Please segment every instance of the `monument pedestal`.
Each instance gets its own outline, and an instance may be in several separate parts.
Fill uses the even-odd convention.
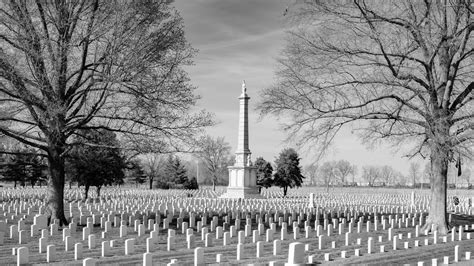
[[[227,188],[227,192],[222,195],[221,194],[221,198],[263,198],[260,194],[256,185],[256,167],[252,166],[228,166],[229,172],[229,184]]]
[[[222,194],[219,198],[239,199],[250,199],[248,198],[257,199],[266,199],[258,192],[258,188],[249,188],[251,187],[243,188],[237,188],[227,187],[227,189],[226,193]]]

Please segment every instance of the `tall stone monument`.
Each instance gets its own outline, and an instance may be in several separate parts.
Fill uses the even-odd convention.
[[[228,167],[229,171],[229,184],[227,188],[227,192],[222,195],[221,198],[262,198],[258,191],[256,184],[257,177],[256,174],[256,167],[252,166],[251,153],[249,147],[248,120],[248,103],[250,98],[247,94],[247,89],[244,81],[243,80],[241,94],[239,98],[240,104],[239,122],[238,141],[237,149],[235,153],[236,157],[234,166]]]

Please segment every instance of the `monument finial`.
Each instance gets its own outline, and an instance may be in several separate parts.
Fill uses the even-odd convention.
[[[242,93],[246,93],[247,89],[246,88],[245,80],[243,80],[242,85]]]

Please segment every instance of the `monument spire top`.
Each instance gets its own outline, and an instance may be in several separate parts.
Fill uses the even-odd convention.
[[[245,85],[245,80],[243,80],[242,83],[242,93],[246,93],[247,92],[246,83]]]

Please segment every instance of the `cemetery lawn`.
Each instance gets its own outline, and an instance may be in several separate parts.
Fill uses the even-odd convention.
[[[290,243],[299,242],[308,245],[303,258],[304,262],[312,261],[317,264],[344,265],[416,264],[421,261],[430,266],[434,258],[441,265],[446,255],[451,264],[455,258],[455,246],[458,246],[458,263],[471,266],[472,262],[466,259],[466,252],[474,252],[474,235],[472,210],[468,205],[469,191],[449,191],[448,198],[455,194],[460,200],[460,205],[455,205],[449,199],[451,226],[457,230],[454,235],[439,236],[435,245],[433,233],[426,236],[421,230],[416,237],[416,227],[427,215],[428,191],[416,190],[415,208],[410,207],[410,191],[390,189],[344,188],[336,189],[327,194],[320,188],[303,188],[291,191],[288,198],[282,199],[278,189],[262,190],[267,200],[230,201],[216,198],[225,190],[212,191],[205,189],[197,191],[161,190],[151,190],[128,188],[104,188],[101,199],[82,201],[80,189],[66,190],[65,197],[67,201],[65,214],[74,218],[76,226],[70,234],[74,244],[82,242],[83,252],[76,261],[74,248],[66,252],[62,230],[69,227],[60,228],[56,234],[50,235],[49,226],[47,244],[56,246],[56,258],[49,264],[46,260],[46,253],[39,253],[39,242],[42,232],[38,231],[30,236],[34,219],[44,204],[45,188],[23,189],[0,188],[0,222],[0,232],[4,232],[3,244],[0,240],[0,265],[17,265],[17,257],[11,252],[17,247],[27,247],[29,252],[27,265],[83,265],[83,258],[95,258],[97,265],[143,265],[143,255],[147,250],[147,240],[154,228],[159,228],[155,244],[151,251],[154,265],[166,265],[177,258],[177,265],[194,265],[194,247],[204,247],[204,263],[208,265],[230,265],[257,264],[268,265],[270,261],[280,265],[288,261]],[[222,235],[216,240],[217,227],[223,227],[223,233],[230,232],[230,226],[236,226],[236,218],[240,218],[240,230],[245,230],[246,222],[251,222],[250,236],[245,237],[241,259],[237,260],[238,237],[234,235],[225,246]],[[193,248],[187,249],[186,233],[182,232],[183,221],[191,225],[190,216],[191,212],[194,219],[193,233],[196,239]],[[207,217],[205,226],[209,231],[213,244],[206,248],[198,223],[202,222],[203,216]],[[281,248],[275,256],[273,239],[280,239],[284,222],[288,223],[286,239],[281,241]],[[83,241],[83,232],[89,217],[89,233],[96,236],[95,247],[90,249],[87,237]],[[11,226],[18,225],[28,236],[24,239],[25,243],[19,244],[19,236],[15,234],[10,238]],[[101,241],[114,241],[107,256],[102,257]],[[125,255],[125,240],[135,238],[132,255]],[[167,251],[169,229],[175,230],[174,243],[171,250]],[[127,224],[127,235],[120,238],[120,228],[114,222]],[[257,258],[257,245],[253,241],[253,233],[264,245]],[[309,193],[315,193],[315,209],[308,208]],[[317,232],[319,223],[323,242],[320,250]],[[134,225],[143,224],[144,232],[140,237]],[[108,232],[102,237],[107,219],[111,222]],[[298,234],[294,240],[294,221],[298,226]],[[222,254],[222,263],[216,263],[216,254]],[[370,237],[373,241],[372,252],[368,254]],[[263,234],[254,233],[262,223]],[[306,239],[305,223],[311,228]],[[349,242],[346,246],[346,234],[350,227]],[[171,221],[166,229],[164,225],[166,217]],[[396,236],[397,240],[396,250],[392,247]],[[266,230],[271,228],[273,221],[276,231]],[[463,231],[459,242],[459,230],[461,226]],[[154,225],[158,220],[156,214],[160,214],[159,225]],[[329,261],[325,261],[325,254],[329,254]],[[346,258],[340,258],[345,251]],[[342,229],[339,235],[339,224]],[[267,234],[271,235],[267,242]],[[384,252],[380,252],[383,245]]]

